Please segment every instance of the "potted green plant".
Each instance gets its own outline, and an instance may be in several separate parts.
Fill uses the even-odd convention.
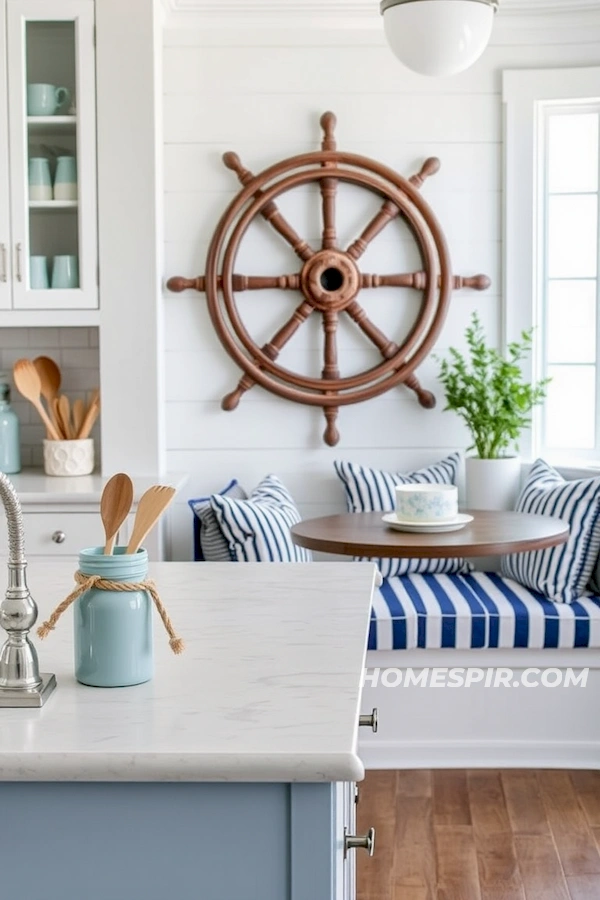
[[[476,450],[476,456],[466,456],[466,499],[468,508],[491,509],[512,508],[518,491],[520,475],[520,461],[517,454],[520,435],[531,424],[531,413],[534,407],[542,403],[546,396],[547,378],[531,384],[525,380],[520,363],[532,353],[532,330],[522,332],[520,341],[508,343],[506,357],[487,344],[483,327],[477,314],[473,313],[471,323],[465,331],[467,350],[466,356],[455,348],[450,348],[448,358],[441,361],[439,378],[445,390],[446,410],[454,411],[463,419],[471,435],[472,443],[466,451]]]

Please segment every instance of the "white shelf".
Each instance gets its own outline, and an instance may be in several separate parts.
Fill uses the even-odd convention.
[[[60,211],[77,209],[78,205],[78,201],[29,201],[28,205],[30,210],[56,211]]]
[[[65,115],[63,116],[27,116],[27,122],[28,128],[30,133],[41,132],[51,132],[57,130],[64,132],[73,132],[76,130],[77,116],[73,115]]]

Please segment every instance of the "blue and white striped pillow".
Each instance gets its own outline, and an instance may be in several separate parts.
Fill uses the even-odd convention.
[[[392,512],[395,508],[395,487],[400,484],[415,483],[427,483],[456,484],[460,465],[460,454],[455,452],[439,462],[411,473],[392,473],[374,469],[348,462],[334,461],[335,469],[345,488],[347,507],[350,512],[369,512],[373,511]],[[413,574],[440,574],[468,572],[472,569],[462,558],[442,559],[407,559],[373,559],[384,578],[400,575]],[[366,559],[356,557],[360,561]]]
[[[567,542],[554,548],[526,553],[508,555],[502,559],[501,573],[557,602],[574,602],[586,593],[586,587],[594,568],[600,547],[600,477],[567,481],[541,458],[533,464],[516,506],[517,511],[552,516],[562,519],[570,524],[570,534]]]
[[[215,515],[210,505],[210,496],[187,500],[194,514],[194,561],[230,561],[231,557],[228,544],[223,535]],[[247,499],[247,493],[235,478],[219,493],[220,497],[225,495],[237,499]]]
[[[232,561],[299,562],[309,562],[312,558],[311,552],[292,543],[290,527],[302,519],[289,492],[275,475],[267,475],[246,500],[238,500],[227,496],[213,495],[210,499],[210,505],[215,514],[222,533],[228,543]]]

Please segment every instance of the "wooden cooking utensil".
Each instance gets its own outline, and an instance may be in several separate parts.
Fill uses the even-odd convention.
[[[49,411],[52,421],[61,437],[61,440],[67,439],[66,436],[61,414],[58,397],[55,397],[52,401],[51,408]]]
[[[23,396],[33,404],[46,427],[48,433],[53,440],[62,440],[55,426],[48,416],[40,400],[41,388],[41,381],[36,369],[32,361],[28,359],[21,359],[16,361],[13,367],[13,375],[16,387]]]
[[[81,398],[77,398],[73,403],[72,408],[73,428],[75,437],[77,438],[81,430],[85,415],[85,406],[84,402]]]
[[[49,416],[58,431],[60,427],[54,412],[53,402],[58,393],[61,382],[61,373],[59,367],[51,358],[44,356],[40,356],[33,359],[33,364],[40,378],[41,386],[41,393],[45,400]]]
[[[154,485],[143,494],[139,501],[131,537],[127,549],[127,554],[132,554],[138,551],[146,537],[175,495],[176,491],[173,487],[158,485]]]
[[[124,473],[117,473],[109,479],[103,490],[100,505],[100,512],[106,538],[104,550],[105,556],[113,553],[115,541],[119,530],[129,513],[133,500],[133,484],[130,477]]]
[[[66,439],[71,440],[75,438],[75,435],[71,423],[71,413],[70,402],[67,396],[63,394],[58,399],[58,408],[61,426]]]
[[[84,420],[79,432],[75,437],[82,440],[88,438],[94,424],[98,416],[100,409],[100,405],[99,394],[96,394],[91,402],[85,415]]]

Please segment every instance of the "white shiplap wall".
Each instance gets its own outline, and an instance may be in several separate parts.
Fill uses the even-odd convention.
[[[444,228],[457,274],[489,273],[494,285],[487,293],[457,292],[436,351],[460,344],[472,311],[477,308],[491,339],[498,342],[502,323],[502,113],[500,79],[502,69],[600,63],[598,42],[524,44],[492,46],[470,71],[446,80],[421,78],[400,66],[374,31],[337,34],[249,31],[236,36],[191,26],[165,31],[164,63],[165,195],[165,276],[202,274],[207,246],[220,214],[239,187],[221,161],[222,152],[235,149],[246,166],[256,172],[285,156],[319,148],[319,116],[327,109],[338,114],[338,147],[379,159],[407,176],[418,170],[425,156],[439,156],[443,168],[422,189]],[[185,498],[218,490],[234,475],[249,489],[267,472],[276,472],[290,488],[305,516],[343,509],[342,491],[334,479],[332,461],[339,457],[399,469],[419,466],[467,443],[467,435],[455,415],[444,413],[440,387],[436,411],[421,410],[412,394],[402,387],[364,404],[342,408],[338,422],[342,438],[337,448],[326,448],[321,439],[324,423],[322,411],[290,403],[254,387],[233,414],[220,411],[221,396],[234,387],[240,374],[215,337],[202,294],[187,293],[166,298],[166,380],[168,469],[190,472],[187,488],[174,511],[172,557],[190,558],[192,529]],[[298,271],[298,262],[290,249],[261,222],[249,234],[235,270],[251,275]],[[240,297],[239,306],[256,343],[262,344],[292,312],[295,297],[272,293]],[[377,238],[361,262],[362,270],[383,273],[419,268],[411,244],[397,222]],[[407,291],[374,291],[359,298],[383,330],[396,337],[409,320],[417,299]],[[340,190],[338,228],[345,243],[350,243],[379,204],[359,189]],[[280,357],[282,365],[318,373],[321,359],[319,328],[304,326]],[[318,197],[306,189],[282,199],[280,206],[302,236],[316,239],[319,232]],[[342,372],[347,374],[375,361],[365,343],[347,327],[340,334]],[[436,363],[429,359],[418,372],[423,384],[436,390]]]

